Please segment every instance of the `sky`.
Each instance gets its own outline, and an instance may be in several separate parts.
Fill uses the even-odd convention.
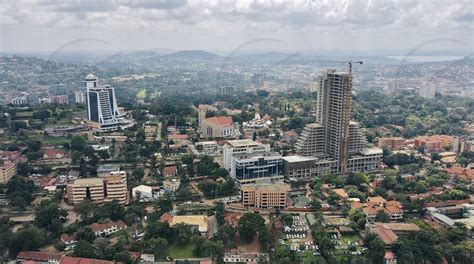
[[[144,0],[0,0],[0,52],[32,52],[115,51],[164,49],[179,50],[203,50],[220,52],[263,50],[274,51],[310,51],[343,50],[369,51],[378,50],[400,50],[416,52],[427,50],[473,51],[474,41],[474,0],[438,0],[422,1],[400,0],[307,0],[266,1]]]

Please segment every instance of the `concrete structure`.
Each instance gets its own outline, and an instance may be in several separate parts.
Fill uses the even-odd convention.
[[[223,259],[224,263],[228,264],[241,263],[269,263],[269,254],[267,253],[250,253],[236,252],[233,252],[229,253],[224,253],[224,257]]]
[[[196,142],[195,144],[195,147],[198,153],[198,154],[211,155],[216,155],[220,154],[222,148],[220,146],[216,141],[204,141],[200,142]]]
[[[163,181],[163,188],[164,188],[170,191],[175,192],[179,189],[180,185],[181,184],[180,179],[171,179]]]
[[[449,148],[453,145],[454,138],[453,136],[445,135],[433,135],[431,136],[420,136],[415,138],[415,146],[418,147],[423,147],[425,152],[426,153],[443,152],[445,147]]]
[[[75,99],[75,103],[86,103],[87,101],[86,96],[86,92],[84,91],[76,91],[74,94]]]
[[[268,152],[266,153],[245,154],[235,155],[233,157],[230,175],[236,182],[239,185],[258,183],[266,183],[266,184],[278,182],[283,180],[283,163],[282,156],[278,153]]]
[[[102,164],[104,165],[100,165],[97,170],[97,175],[100,176],[105,176],[111,173],[111,172],[120,171],[120,165],[116,164]]]
[[[59,95],[55,96],[51,96],[50,98],[50,102],[53,104],[60,105],[64,105],[68,104],[68,96],[66,95]]]
[[[261,208],[283,208],[287,207],[287,203],[288,191],[287,186],[283,184],[275,184],[273,185],[246,185],[241,187],[241,197],[242,205],[245,206]]]
[[[0,163],[0,184],[5,184],[10,181],[10,180],[16,173],[17,167],[15,163],[8,161],[3,161],[3,163]]]
[[[160,195],[158,186],[154,187],[149,186],[145,185],[140,185],[133,188],[132,189],[132,197],[134,201],[144,202],[148,202],[156,200]]]
[[[434,99],[435,97],[436,90],[436,86],[433,84],[424,84],[420,87],[419,92],[419,96],[425,98],[430,99]]]
[[[270,151],[270,145],[266,144],[259,143],[249,139],[244,139],[240,140],[229,140],[224,144],[223,149],[223,167],[231,172],[232,162],[235,155],[245,154],[264,153]]]
[[[227,116],[223,116],[206,118],[206,108],[200,105],[198,109],[198,113],[199,131],[202,138],[235,138],[238,134],[238,130],[231,117]]]
[[[297,153],[303,156],[309,156],[318,158],[317,163],[322,162],[321,166],[315,164],[314,167],[321,167],[321,170],[329,170],[333,173],[369,171],[378,169],[382,156],[382,150],[377,148],[369,149],[365,147],[367,143],[365,138],[357,122],[349,122],[347,134],[348,135],[347,150],[343,149],[345,144],[344,140],[346,133],[344,126],[344,121],[350,117],[350,99],[350,95],[347,95],[347,86],[350,85],[351,78],[349,73],[332,70],[328,70],[324,75],[320,77],[316,110],[316,123],[308,124],[304,129],[302,134],[296,144]],[[348,164],[344,164],[346,160]]]
[[[109,202],[113,200],[116,200],[123,205],[128,203],[128,195],[126,173],[122,170],[117,172],[113,172],[103,178],[88,178],[78,179],[73,182],[66,185],[68,202],[71,204],[77,204],[85,201],[89,201],[93,203],[98,203]]]
[[[22,97],[17,97],[13,98],[10,100],[10,104],[17,106],[25,105],[28,104],[28,101],[26,97],[24,96],[20,96]]]
[[[129,125],[118,110],[118,105],[116,101],[115,91],[114,88],[109,85],[99,85],[99,80],[94,74],[88,74],[85,79],[86,95],[88,110],[88,119],[91,123],[95,123],[101,132],[117,130],[120,126]]]
[[[376,145],[380,148],[384,148],[392,150],[399,150],[403,148],[405,143],[405,139],[401,137],[383,137],[378,139],[378,145]]]

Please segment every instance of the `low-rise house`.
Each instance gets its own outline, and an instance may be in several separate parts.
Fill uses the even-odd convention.
[[[163,168],[163,176],[166,177],[173,177],[177,175],[177,167],[175,166],[167,166]]]
[[[298,135],[295,131],[291,130],[292,131],[287,131],[283,132],[283,141],[290,143],[296,142],[298,139]]]
[[[156,200],[160,195],[160,188],[157,186],[140,185],[133,188],[132,189],[132,197],[134,201],[144,202],[148,202]]]
[[[176,224],[181,223],[187,224],[192,226],[197,230],[198,230],[202,237],[203,236],[208,236],[208,228],[209,224],[208,217],[205,215],[172,215],[168,213],[164,213],[160,218],[160,222],[167,222],[172,226]]]
[[[18,253],[16,261],[20,263],[23,262],[32,261],[36,262],[54,264],[59,264],[63,255],[64,254],[33,251],[22,251]]]
[[[189,136],[186,134],[172,134],[168,135],[168,142],[171,142],[176,145],[186,146],[189,144],[190,144]]]
[[[225,253],[223,259],[224,263],[249,263],[247,264],[254,263],[268,263],[269,261],[269,257],[268,253],[257,253],[259,252],[252,253],[236,252],[230,253]]]
[[[115,262],[113,261],[104,260],[85,258],[81,258],[75,257],[65,256],[61,258],[60,264],[115,264]]]
[[[63,150],[53,149],[44,149],[43,152],[43,159],[61,159],[65,157],[65,153]]]
[[[77,241],[74,235],[64,234],[61,235],[61,240],[64,244],[65,246],[65,250],[69,250],[75,248]]]
[[[365,213],[369,222],[373,223],[375,221],[378,211],[382,211],[389,215],[391,221],[397,221],[403,219],[403,207],[401,203],[397,201],[386,201],[383,197],[377,196],[379,197],[369,197],[367,203],[354,202],[351,204],[351,208],[361,210]]]
[[[111,221],[106,223],[98,224],[100,223],[95,223],[91,225],[90,226],[93,232],[97,237],[102,236],[108,236],[121,230],[127,227],[127,225],[122,221],[120,220],[116,222]]]
[[[386,248],[390,248],[393,243],[397,240],[399,236],[408,234],[410,232],[416,232],[421,230],[416,224],[410,223],[375,223],[373,224],[368,224],[367,228],[369,232],[375,232],[379,238],[383,241],[386,246]]]
[[[168,179],[170,180],[165,180],[163,183],[163,187],[168,190],[174,192],[176,192],[179,188],[181,183],[179,179]]]

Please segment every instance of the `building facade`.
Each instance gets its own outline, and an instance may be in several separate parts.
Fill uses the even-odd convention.
[[[249,139],[243,139],[241,140],[228,140],[223,146],[223,167],[231,172],[232,162],[235,155],[248,154],[261,153],[270,152],[270,145],[266,144],[259,143]]]
[[[347,144],[347,153],[344,149],[346,135],[345,131],[344,120],[349,120],[351,111],[350,107],[351,95],[348,94],[348,87],[352,79],[349,73],[332,70],[328,70],[324,75],[320,77],[319,86],[317,90],[316,111],[316,123],[306,125],[301,136],[296,144],[296,150],[299,155],[313,157],[317,158],[312,167],[318,169],[312,169],[313,173],[324,173],[329,170],[333,173],[366,171],[378,169],[383,154],[382,150],[377,148],[371,149],[366,148],[367,141],[357,122],[349,122]]]
[[[206,108],[200,105],[198,109],[198,115],[199,129],[201,138],[235,138],[238,134],[238,129],[234,123],[232,117],[228,116],[218,116],[206,118]]]
[[[242,205],[244,206],[262,208],[283,208],[287,207],[288,190],[285,184],[273,184],[271,185],[247,185],[241,187],[241,197]]]
[[[102,178],[86,178],[78,179],[73,182],[66,185],[68,203],[72,204],[76,204],[88,201],[95,203],[109,202],[113,200],[116,200],[123,205],[128,203],[128,195],[126,173],[123,171],[116,171],[118,172],[113,172]]]
[[[114,88],[109,85],[99,85],[99,80],[94,74],[90,74],[85,77],[86,97],[88,109],[88,120],[96,123],[100,124],[100,129],[104,131],[110,131],[117,130],[120,124],[119,120],[120,114],[116,100]]]
[[[10,181],[10,180],[16,173],[17,167],[15,163],[8,161],[2,161],[4,162],[0,164],[0,182],[1,184],[5,184]]]
[[[403,149],[405,143],[405,139],[401,137],[381,137],[383,138],[379,138],[377,146],[380,148],[385,148],[393,150],[399,150]]]
[[[232,161],[232,165],[230,175],[239,185],[259,183],[274,183],[283,180],[283,162],[282,157],[279,153],[266,152],[268,153],[252,154],[247,154],[235,155]]]

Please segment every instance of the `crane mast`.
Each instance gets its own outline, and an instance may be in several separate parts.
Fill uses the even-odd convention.
[[[346,61],[349,67],[348,79],[348,83],[345,87],[346,91],[345,92],[343,115],[343,126],[344,130],[342,158],[341,163],[341,174],[346,174],[347,172],[348,161],[349,153],[349,133],[351,109],[352,89],[352,67],[353,63],[362,64],[362,61]]]

